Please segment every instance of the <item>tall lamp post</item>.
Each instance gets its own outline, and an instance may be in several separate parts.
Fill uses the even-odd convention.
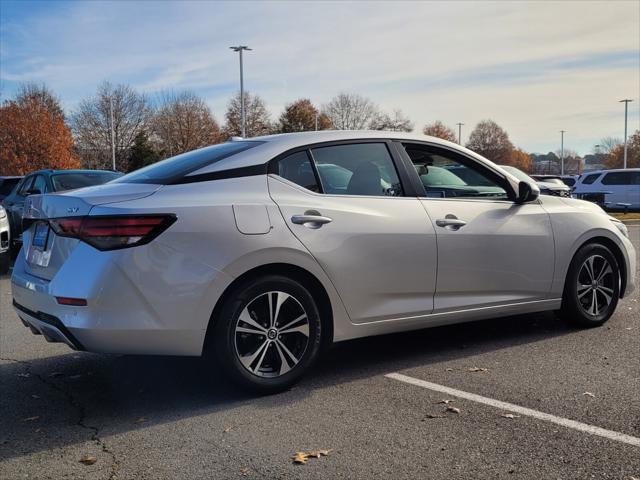
[[[458,126],[458,142],[460,146],[461,144],[461,127],[465,124],[463,123],[459,123],[455,124]]]
[[[623,168],[626,169],[627,167],[627,130],[628,108],[628,103],[632,102],[634,100],[628,99],[627,99],[620,100],[620,103],[625,103],[625,115],[624,138],[624,155]]]
[[[229,47],[235,52],[239,53],[240,77],[240,89],[241,111],[241,136],[244,138],[246,135],[246,127],[245,104],[244,92],[243,75],[243,51],[251,51],[252,49],[244,45],[235,46]]]
[[[560,131],[561,135],[561,175],[564,175],[564,133],[567,131],[562,130]]]
[[[113,101],[113,97],[111,94],[109,98],[110,116],[110,129],[112,161],[112,167],[113,171],[116,171],[116,162],[115,147],[114,124]]]

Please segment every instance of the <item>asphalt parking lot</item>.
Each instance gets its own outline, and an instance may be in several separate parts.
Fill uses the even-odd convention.
[[[60,344],[49,344],[23,327],[12,310],[9,277],[0,278],[0,478],[174,479],[271,478],[394,478],[467,479],[493,478],[562,479],[640,479],[640,291],[621,301],[615,314],[603,328],[576,331],[550,314],[520,316],[353,341],[337,345],[308,379],[286,393],[254,399],[229,387],[210,364],[195,358],[110,356],[75,352]],[[305,465],[292,464],[291,457],[296,451],[329,450],[328,455],[310,459]],[[636,248],[640,252],[640,225],[628,227]],[[96,458],[90,466],[79,462],[86,455]],[[513,404],[509,409],[495,401]]]

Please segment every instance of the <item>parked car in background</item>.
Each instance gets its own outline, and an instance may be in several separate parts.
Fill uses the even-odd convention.
[[[8,273],[10,260],[10,233],[8,219],[5,209],[0,205],[0,275]]]
[[[542,195],[549,195],[565,197],[571,197],[571,188],[567,186],[560,176],[548,175],[530,175],[537,183]]]
[[[7,196],[8,196],[17,184],[24,177],[20,176],[0,176],[0,203]]]
[[[575,185],[580,175],[561,175],[559,178],[569,187],[570,187],[572,190]]]
[[[12,279],[13,305],[23,322],[48,340],[65,343],[75,349],[106,353],[205,356],[211,369],[223,371],[242,386],[265,393],[282,390],[303,377],[329,344],[354,338],[523,313],[555,311],[568,320],[589,328],[603,324],[613,313],[619,299],[634,290],[635,254],[626,226],[593,204],[569,198],[541,196],[535,183],[524,181],[470,150],[436,138],[393,132],[322,131],[277,135],[235,140],[190,152],[144,167],[108,184],[54,195],[32,195],[26,199],[24,246],[14,265]],[[481,181],[464,181],[448,167],[470,168]]]
[[[11,233],[11,243],[14,250],[18,248],[21,243],[23,208],[25,199],[32,194],[40,194],[60,192],[102,184],[122,176],[119,172],[96,170],[39,170],[24,177],[8,196],[4,198],[2,203],[7,211]]]
[[[582,175],[577,182],[573,192],[574,195],[585,199],[592,198],[602,198],[601,202],[606,208],[615,209],[640,209],[640,168],[629,168],[627,169],[618,169],[591,171]]]

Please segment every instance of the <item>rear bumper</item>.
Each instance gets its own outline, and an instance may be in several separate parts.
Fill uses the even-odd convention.
[[[180,262],[180,258],[165,251],[157,252],[161,246],[152,244],[135,249],[112,252],[101,252],[81,243],[51,280],[42,279],[27,272],[22,250],[16,259],[11,280],[14,307],[19,317],[37,334],[41,333],[47,340],[62,342],[75,349],[101,353],[197,356],[201,354],[206,330],[215,300],[228,280],[215,270],[200,266],[199,275],[200,284],[193,282],[185,284],[184,275],[180,275],[181,284],[170,283],[172,270],[160,262]],[[87,306],[59,305],[55,297],[83,298],[87,300]],[[159,267],[158,271],[144,269],[144,257],[150,257]]]

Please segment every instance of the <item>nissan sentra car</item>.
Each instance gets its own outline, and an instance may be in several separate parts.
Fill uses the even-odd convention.
[[[391,132],[323,131],[238,139],[183,154],[130,173],[110,183],[60,194],[32,195],[26,198],[24,244],[16,262],[11,280],[14,306],[23,323],[50,341],[64,342],[74,349],[108,353],[206,356],[211,369],[220,369],[243,387],[266,393],[287,388],[306,374],[328,345],[354,338],[524,313],[550,311],[582,327],[601,326],[614,312],[619,299],[633,291],[636,256],[625,226],[592,203],[561,197],[541,197],[535,183],[521,181],[487,159],[455,144],[429,137]]]

